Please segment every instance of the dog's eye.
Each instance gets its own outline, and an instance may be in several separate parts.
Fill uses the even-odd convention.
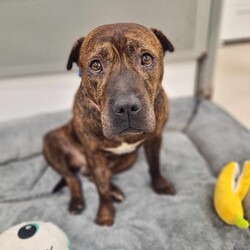
[[[147,67],[152,65],[153,61],[153,57],[148,53],[144,53],[141,58],[141,63],[143,66],[147,66]]]
[[[94,72],[98,72],[102,71],[102,66],[99,60],[93,60],[90,64],[91,71],[92,69]]]

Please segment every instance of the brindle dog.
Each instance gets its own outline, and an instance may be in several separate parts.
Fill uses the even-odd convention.
[[[144,146],[149,167],[152,187],[157,194],[175,194],[174,186],[161,175],[159,158],[161,143],[161,133],[168,116],[168,104],[166,95],[161,85],[164,69],[163,58],[166,51],[174,52],[173,45],[160,30],[146,28],[137,24],[118,24],[105,25],[95,29],[86,36],[76,41],[73,47],[68,60],[67,69],[71,69],[74,62],[79,66],[81,78],[81,83],[75,98],[73,109],[73,118],[69,123],[48,133],[44,139],[44,155],[49,164],[62,176],[62,180],[55,189],[56,192],[66,183],[71,190],[71,200],[69,206],[69,211],[74,214],[80,213],[84,208],[85,204],[79,179],[75,173],[79,171],[86,175],[90,175],[96,186],[99,194],[100,203],[96,221],[99,225],[113,225],[115,211],[113,201],[120,201],[124,200],[124,194],[117,186],[112,183],[112,176],[131,167],[135,161],[137,150],[140,146]]]

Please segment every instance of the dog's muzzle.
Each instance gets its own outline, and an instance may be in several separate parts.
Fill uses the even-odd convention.
[[[118,97],[110,99],[108,106],[108,111],[106,115],[102,120],[103,126],[103,131],[105,136],[109,137],[120,134],[120,135],[133,134],[145,132],[150,132],[154,129],[155,123],[154,118],[155,120],[154,112],[148,108],[148,106],[133,93],[130,94],[120,95]]]
[[[138,119],[140,119],[140,117],[142,110],[142,105],[140,100],[133,94],[132,94],[128,96],[121,96],[116,100],[115,100],[113,105],[111,105],[112,112],[112,116],[114,120],[118,120],[116,121],[121,124],[125,129],[129,129],[130,128],[135,130],[139,130],[138,125]]]

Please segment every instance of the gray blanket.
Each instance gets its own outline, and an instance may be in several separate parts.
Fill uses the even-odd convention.
[[[69,192],[67,188],[52,196],[51,191],[59,177],[46,163],[41,154],[42,136],[46,131],[67,121],[71,115],[69,111],[42,115],[26,119],[0,124],[0,232],[20,222],[37,220],[50,221],[62,228],[68,235],[72,243],[72,250],[136,250],[191,249],[250,249],[250,235],[249,230],[241,230],[233,226],[228,226],[221,221],[216,214],[213,207],[213,193],[216,176],[224,164],[232,160],[242,162],[250,158],[250,133],[230,116],[208,101],[185,98],[170,101],[170,119],[165,129],[161,157],[161,164],[164,174],[175,184],[177,191],[177,196],[160,196],[155,194],[150,187],[145,159],[142,149],[134,167],[130,170],[116,176],[115,180],[125,193],[126,199],[123,203],[115,205],[117,211],[114,226],[109,228],[97,226],[94,221],[98,205],[98,197],[94,184],[82,177],[83,186],[87,207],[81,215],[75,216],[69,214],[67,210],[69,198]]]

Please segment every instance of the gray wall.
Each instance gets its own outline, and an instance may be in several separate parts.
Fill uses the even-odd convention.
[[[195,60],[206,48],[208,24],[209,22],[210,0],[126,0],[76,0],[72,1],[68,0],[0,0],[0,76],[9,76],[16,75],[64,71],[68,55],[72,45],[75,40],[97,26],[107,23],[122,22],[135,22],[143,24],[148,27],[154,27],[160,29],[166,34],[176,47],[176,53],[169,55],[169,60],[181,60],[190,59]]]

